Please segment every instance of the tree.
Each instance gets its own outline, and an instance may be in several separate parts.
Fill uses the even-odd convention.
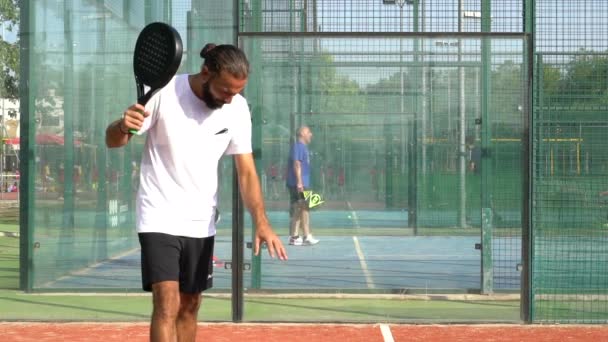
[[[543,81],[541,85],[544,96],[550,96],[555,97],[559,96],[560,84],[562,77],[560,70],[556,66],[544,64],[543,69],[542,79]]]
[[[364,103],[358,83],[347,76],[339,74],[335,64],[333,56],[329,54],[321,54],[313,59],[312,63],[324,66],[317,69],[315,83],[318,90],[320,99],[318,111],[321,113],[350,113],[361,112]]]
[[[605,97],[608,92],[608,54],[597,54],[581,49],[578,55],[573,58],[567,66],[565,78],[563,81],[562,97],[567,98],[570,102],[575,103],[583,102],[589,104],[596,104],[604,101]]]
[[[0,36],[0,97],[4,98],[15,99],[19,98],[19,91],[18,87],[19,77],[19,43],[18,39],[14,42],[6,42],[4,36]],[[0,34],[7,32],[16,32],[19,21],[19,13],[18,0],[0,0],[0,21],[5,29]]]

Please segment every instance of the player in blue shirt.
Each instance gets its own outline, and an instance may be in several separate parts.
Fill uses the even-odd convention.
[[[309,209],[304,197],[304,191],[310,189],[310,154],[307,145],[312,141],[312,132],[308,126],[302,126],[297,131],[297,139],[291,147],[288,161],[287,184],[290,194],[290,201],[291,205],[290,210],[291,217],[290,224],[290,233],[289,244],[298,246],[303,245],[312,245],[316,244],[320,241],[313,237],[310,230],[310,220]],[[301,227],[303,235],[303,237],[298,234]]]

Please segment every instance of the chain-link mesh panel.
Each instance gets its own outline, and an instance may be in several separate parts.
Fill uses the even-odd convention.
[[[263,117],[260,128],[263,144],[262,168],[269,207],[278,217],[285,208],[286,193],[277,189],[272,176],[275,169],[284,170],[293,134],[300,125],[308,125],[315,135],[311,144],[312,188],[324,195],[326,202],[323,208],[311,214],[314,230],[322,239],[331,239],[334,234],[356,235],[359,239],[379,235],[387,239],[386,250],[397,250],[402,236],[417,235],[423,244],[436,240],[467,257],[454,263],[459,270],[450,277],[439,276],[449,262],[437,259],[430,249],[419,250],[417,259],[427,264],[428,272],[412,277],[389,272],[392,265],[410,266],[407,257],[369,250],[379,278],[373,285],[377,292],[403,286],[419,292],[422,282],[427,289],[452,292],[480,288],[480,253],[474,249],[482,229],[481,206],[482,190],[490,188],[494,195],[488,205],[494,214],[490,229],[494,237],[484,249],[490,254],[493,286],[490,291],[518,291],[521,244],[521,162],[522,106],[525,89],[524,41],[520,38],[486,39],[441,37],[423,38],[334,37],[330,35],[315,37],[287,36],[242,36],[241,41],[257,70],[246,91],[247,98]],[[291,272],[275,271],[284,274],[284,283],[290,288],[334,288],[331,272],[319,264],[314,281],[292,277]],[[320,250],[312,250],[314,257],[324,263],[345,262],[342,258]],[[354,282],[335,287],[336,291],[369,289],[369,283]],[[481,171],[485,165],[492,165],[500,174],[483,181]],[[488,112],[482,113],[481,98],[493,93]],[[489,49],[489,64],[483,68],[482,49]],[[485,134],[491,135],[487,143],[481,140]],[[341,238],[342,243],[350,244],[350,239]]]
[[[482,4],[484,0],[398,0],[394,1],[380,0],[259,0],[241,0],[241,15],[240,32],[359,32],[363,33],[376,32],[481,32]],[[523,0],[485,1],[490,6],[491,28],[487,32],[523,32]]]
[[[608,42],[603,37],[608,30],[608,2],[595,0],[563,1],[538,0],[536,4],[536,25],[537,33],[535,74],[533,143],[533,237],[532,272],[533,320],[548,322],[596,323],[608,321],[608,255],[605,244],[608,240],[606,197],[608,164],[606,137],[608,102]]]

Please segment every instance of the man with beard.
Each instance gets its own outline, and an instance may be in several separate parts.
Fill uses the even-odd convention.
[[[153,302],[150,335],[151,341],[195,341],[197,315],[201,300],[201,292],[212,286],[212,262],[217,213],[218,163],[223,154],[234,156],[242,198],[251,214],[256,227],[254,251],[257,256],[262,242],[266,243],[270,256],[285,260],[287,256],[284,247],[269,223],[252,154],[251,137],[251,117],[246,100],[239,94],[248,82],[249,64],[244,53],[235,46],[207,44],[200,53],[205,60],[200,72],[193,75],[177,75],[144,106],[135,104],[126,109],[121,118],[110,124],[106,131],[106,143],[109,148],[125,146],[132,137],[130,130],[135,130],[137,135],[147,134],[140,166],[140,177],[136,203],[136,226],[141,247],[142,276],[143,290],[152,292]]]

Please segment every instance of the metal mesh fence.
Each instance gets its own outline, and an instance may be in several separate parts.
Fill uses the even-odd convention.
[[[492,233],[478,257],[487,256],[483,276],[471,268],[471,274],[477,273],[478,282],[464,282],[451,290],[460,291],[464,285],[479,288],[481,283],[490,284],[481,291],[518,291],[520,284],[521,245],[522,159],[523,104],[526,93],[522,6],[522,1],[505,2],[483,9],[489,12],[489,27],[482,26],[482,2],[476,1],[406,1],[402,2],[378,1],[287,1],[257,2],[243,1],[239,35],[250,56],[257,56],[252,65],[262,66],[261,76],[254,86],[264,90],[248,90],[248,98],[264,117],[259,133],[264,137],[262,169],[268,171],[283,165],[293,132],[301,124],[309,125],[316,136],[311,146],[316,167],[313,173],[314,186],[326,195],[329,205],[323,215],[376,213],[373,221],[346,219],[318,220],[314,227],[331,232],[338,226],[353,234],[378,234],[381,228],[387,237],[409,234],[421,236],[472,237],[459,243],[458,250],[473,252],[482,230]],[[517,33],[522,37],[513,39],[458,38],[449,33],[479,33],[484,32]],[[398,38],[398,32],[445,33],[434,37]],[[484,206],[492,213],[492,220],[484,226],[482,216]],[[427,287],[436,288],[446,285],[428,278]],[[268,187],[274,198],[279,196],[274,188]],[[481,169],[495,170],[484,176]],[[300,33],[313,34],[302,39]],[[441,263],[428,261],[435,266]]]
[[[608,301],[606,296],[608,287],[608,255],[605,248],[608,235],[605,198],[606,178],[606,145],[605,140],[608,79],[608,42],[600,37],[607,31],[608,3],[601,1],[536,1],[536,54],[534,103],[533,186],[534,211],[533,218],[532,293],[533,297],[532,318],[537,321],[554,322],[581,322],[590,323],[605,322],[608,318]]]
[[[257,1],[241,0],[241,32],[344,32],[359,33],[382,32],[482,32],[480,19],[483,0],[463,0],[459,1],[443,0],[404,0],[400,1],[374,0],[297,0]],[[489,6],[492,20],[489,32],[523,32],[523,0],[486,1]],[[252,21],[258,22],[256,27],[247,26]]]

